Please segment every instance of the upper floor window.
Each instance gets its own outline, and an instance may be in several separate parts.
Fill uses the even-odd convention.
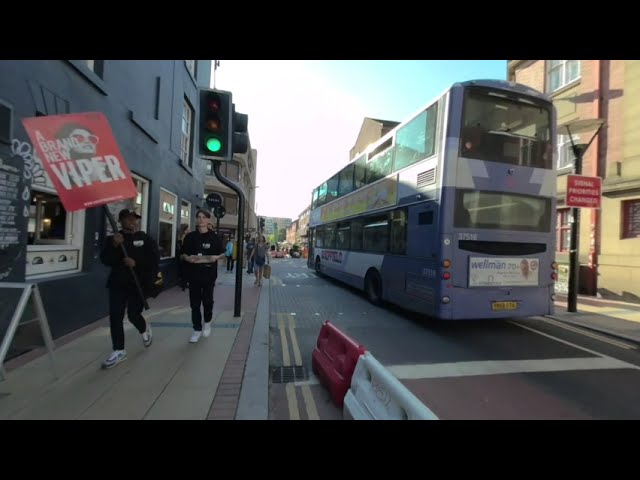
[[[181,149],[180,154],[183,165],[191,166],[191,154],[190,150],[191,144],[191,133],[193,129],[193,109],[185,97],[183,104],[181,132]]]
[[[571,146],[572,146],[571,139],[568,135],[558,135],[557,147],[558,151],[557,168],[558,170],[575,166],[574,165],[575,159]],[[579,137],[573,134],[573,143],[578,145],[579,141]]]
[[[547,60],[547,92],[551,93],[567,85],[580,78],[580,60]]]
[[[93,71],[97,76],[102,78],[103,74],[103,67],[104,61],[102,60],[85,60],[87,66],[89,70]]]
[[[640,238],[640,199],[633,199],[633,200],[622,201],[623,217],[622,239],[630,238]]]
[[[195,78],[196,74],[196,61],[194,60],[185,60],[185,64],[187,68],[194,78]]]
[[[570,223],[569,221],[570,209],[568,208],[557,209],[556,218],[556,252],[569,252],[570,236]]]

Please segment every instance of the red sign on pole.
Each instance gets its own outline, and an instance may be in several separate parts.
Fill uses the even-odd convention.
[[[81,210],[135,197],[137,193],[130,173],[120,152],[106,117],[100,112],[85,113],[27,118],[22,120],[24,126],[37,154],[56,189],[62,203],[67,211]]]
[[[576,175],[567,175],[566,206],[578,208],[595,208],[599,209],[601,205],[601,177],[595,177]]]

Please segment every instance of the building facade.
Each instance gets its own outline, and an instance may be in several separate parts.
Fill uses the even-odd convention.
[[[547,93],[553,100],[557,110],[559,125],[578,119],[604,119],[606,123],[583,157],[582,175],[602,177],[603,191],[600,209],[581,209],[579,240],[580,280],[580,293],[636,302],[640,301],[640,142],[640,60],[508,60],[508,78]],[[568,271],[570,217],[570,209],[565,206],[566,175],[573,172],[574,162],[568,135],[562,134],[558,138],[557,166],[558,170],[557,245],[557,260]],[[596,131],[573,136],[574,143],[587,143]]]
[[[11,142],[15,140],[30,149],[29,140],[20,120],[28,117],[97,111],[106,116],[125,161],[132,174],[137,192],[137,198],[109,206],[115,217],[121,208],[135,208],[141,216],[140,227],[158,241],[161,255],[161,267],[168,285],[175,283],[177,268],[176,250],[180,224],[194,225],[194,214],[203,197],[205,164],[194,152],[195,127],[198,104],[197,88],[210,84],[211,62],[198,60],[153,60],[149,61],[95,60],[13,60],[0,63],[0,158],[12,155]],[[37,160],[33,165],[26,245],[26,281],[38,283],[54,338],[107,316],[108,312],[107,292],[105,286],[108,270],[100,261],[99,254],[105,238],[112,231],[102,207],[67,213],[49,179]]]
[[[220,172],[222,176],[236,183],[243,192],[245,197],[244,230],[245,235],[257,233],[257,218],[255,208],[257,165],[257,150],[249,147],[245,154],[234,154],[234,161],[221,164]],[[219,222],[219,231],[222,236],[237,238],[239,201],[236,193],[231,189],[220,182],[214,175],[212,162],[205,160],[206,175],[205,180],[205,197],[211,193],[217,193],[222,196],[225,209],[225,216],[219,219],[212,217],[212,222],[216,228]],[[204,201],[202,206],[206,208]]]

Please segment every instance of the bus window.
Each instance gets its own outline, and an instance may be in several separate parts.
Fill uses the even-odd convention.
[[[456,193],[456,203],[454,217],[454,228],[478,228],[500,230],[511,230],[545,232],[549,232],[551,225],[551,203],[549,198],[538,197],[516,194],[480,191],[465,190],[459,189]]]
[[[336,249],[345,250],[350,249],[351,227],[349,222],[343,222],[338,224],[337,228],[336,239]]]
[[[351,250],[359,251],[363,249],[363,219],[355,219],[351,221],[351,239],[350,243],[351,247]]]
[[[338,188],[339,174],[335,174],[327,183],[327,195],[326,204],[335,199],[338,198]]]
[[[312,199],[312,209],[317,207],[318,199],[318,197],[319,189],[317,188],[313,190]]]
[[[399,254],[404,255],[406,252],[407,217],[407,209],[402,209],[390,212],[391,231],[390,236],[390,252],[394,254]]]
[[[336,248],[336,223],[325,226],[324,243],[324,248]]]
[[[369,184],[385,177],[392,172],[393,162],[393,148],[389,148],[385,151],[378,154],[367,163],[366,172],[366,183]]]
[[[386,215],[366,218],[363,228],[363,250],[367,252],[376,253],[385,253],[388,251],[389,237],[389,222]]]
[[[550,110],[537,105],[525,99],[513,100],[491,92],[472,88],[466,91],[460,140],[460,156],[469,158],[499,162],[515,165],[548,169],[552,167],[548,149],[550,137]]]
[[[338,196],[340,197],[346,195],[354,190],[354,163],[351,163],[342,170],[339,175],[339,179]]]
[[[317,206],[321,206],[327,203],[327,182],[324,182],[319,188],[318,195],[318,199]]]
[[[354,161],[354,189],[358,189],[366,185],[366,155],[363,155]]]
[[[395,167],[394,171],[400,170],[434,154],[435,148],[437,109],[437,103],[425,110],[398,131],[396,137],[396,152]]]

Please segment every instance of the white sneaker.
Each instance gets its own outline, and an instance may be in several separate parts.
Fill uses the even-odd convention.
[[[201,336],[202,332],[200,331],[195,331],[194,329],[194,331],[190,338],[189,342],[192,343],[197,343],[199,340]]]
[[[112,352],[108,358],[102,363],[102,368],[107,369],[111,368],[115,366],[119,363],[127,359],[127,354],[125,350],[117,350]]]
[[[145,347],[149,347],[152,343],[152,338],[153,338],[150,325],[147,321],[147,327],[146,331],[142,334],[143,343]]]
[[[205,338],[209,337],[211,333],[211,322],[205,322],[204,325],[203,329],[202,334]]]

